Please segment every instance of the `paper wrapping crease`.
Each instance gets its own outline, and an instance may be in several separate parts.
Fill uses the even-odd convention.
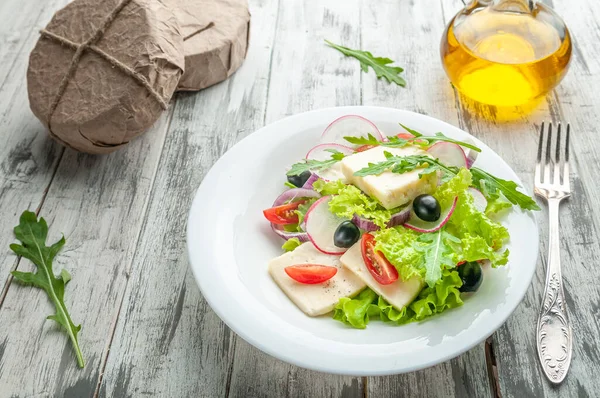
[[[70,66],[75,50],[42,35],[31,54],[27,76],[30,105],[33,112],[49,129],[51,136],[64,144],[77,150],[92,153],[105,153],[110,152],[125,144],[151,127],[163,111],[162,107],[143,85],[91,50],[84,51],[54,111],[49,108],[57,96],[60,83]],[[115,18],[95,45],[100,49],[143,77],[165,102],[169,101],[184,70],[183,39],[170,0],[131,0]],[[79,44],[89,39],[121,0],[76,0],[56,13],[46,28],[50,32]]]
[[[203,89],[226,79],[234,73],[241,65],[247,53],[249,39],[250,19],[247,0],[177,0],[179,6],[175,13],[180,22],[182,33],[184,37],[185,65],[185,72],[179,83],[178,90],[185,91],[193,91]]]

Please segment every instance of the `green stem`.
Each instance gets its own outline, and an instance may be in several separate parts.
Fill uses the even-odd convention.
[[[72,322],[70,318],[67,314],[56,294],[48,269],[47,265],[44,261],[44,257],[31,228],[29,226],[30,233],[33,239],[32,240],[35,244],[36,248],[38,252],[44,273],[48,281],[48,292],[51,299],[55,305],[58,314],[62,319],[66,321],[63,326],[67,329],[67,332],[75,350],[77,361],[80,368],[84,368],[84,361],[82,353],[71,326]]]

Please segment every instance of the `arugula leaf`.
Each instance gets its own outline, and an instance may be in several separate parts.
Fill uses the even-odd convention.
[[[313,184],[313,189],[323,195],[334,195],[329,203],[329,210],[334,214],[343,218],[352,218],[355,214],[373,221],[377,225],[382,228],[386,228],[392,215],[400,210],[398,209],[386,209],[375,199],[365,194],[355,186],[343,184],[340,180],[326,182],[319,180]]]
[[[456,264],[452,260],[457,247],[461,244],[461,240],[447,232],[443,228],[434,233],[420,234],[413,246],[416,251],[422,254],[425,268],[425,281],[431,288],[442,278],[442,269],[454,268]]]
[[[432,136],[426,136],[401,124],[400,125],[409,132],[414,135],[414,138],[400,138],[396,136],[389,136],[385,142],[380,141],[369,132],[368,137],[357,137],[345,136],[344,139],[350,143],[357,145],[368,145],[390,147],[399,148],[411,144],[427,147],[436,142],[450,142],[476,151],[481,153],[481,149],[474,145],[469,143],[452,139],[439,132]]]
[[[375,57],[368,51],[355,50],[335,44],[325,39],[327,45],[339,51],[345,55],[356,58],[360,63],[362,71],[366,73],[370,66],[376,74],[377,78],[379,79],[383,77],[390,83],[394,83],[405,88],[406,82],[399,74],[405,70],[400,67],[389,66],[395,62],[389,58],[381,57]]]
[[[481,190],[488,201],[494,205],[493,210],[497,207],[505,208],[507,206],[500,204],[501,200],[505,198],[514,205],[518,205],[525,210],[541,210],[534,199],[517,190],[518,186],[514,181],[507,181],[494,176],[476,167],[468,169],[472,175],[473,185]],[[376,163],[369,163],[368,166],[356,172],[354,175],[363,177],[370,175],[378,175],[387,170],[400,174],[412,171],[418,168],[423,168],[423,171],[418,175],[422,176],[438,170],[444,171],[447,177],[457,176],[459,168],[452,166],[446,166],[438,160],[424,155],[398,156],[393,156],[390,152],[385,152],[386,160]]]
[[[298,163],[294,164],[291,168],[287,173],[288,177],[289,176],[299,175],[307,171],[319,171],[324,170],[330,167],[336,163],[342,160],[345,156],[344,154],[336,150],[328,149],[327,152],[331,152],[332,154],[330,159],[325,160],[305,159]]]
[[[368,133],[368,137],[360,136],[361,137],[346,136],[342,137],[351,144],[360,145],[386,146],[384,145],[387,143],[379,141],[375,136],[370,133]]]
[[[383,152],[387,160],[376,163],[369,163],[368,166],[354,173],[354,175],[362,177],[370,175],[378,175],[387,170],[400,174],[412,171],[418,168],[423,168],[423,172],[419,174],[422,176],[440,170],[450,173],[452,175],[456,175],[458,168],[450,166],[447,166],[437,160],[425,155],[394,156],[394,155],[388,152]]]
[[[56,314],[46,317],[55,321],[64,327],[73,345],[79,367],[84,368],[84,359],[77,340],[77,334],[81,329],[81,325],[75,326],[71,319],[64,302],[65,287],[71,278],[68,272],[63,269],[59,277],[54,276],[52,266],[52,261],[65,243],[65,236],[49,247],[45,245],[48,232],[48,227],[44,218],[37,219],[36,213],[25,211],[20,218],[20,224],[14,228],[15,236],[22,244],[11,244],[10,248],[17,255],[28,259],[36,265],[36,272],[30,272],[12,271],[11,273],[17,281],[43,289],[56,307]]]
[[[473,182],[475,187],[479,187],[487,198],[495,201],[497,198],[498,191],[502,193],[506,199],[514,205],[518,205],[525,210],[540,210],[540,208],[537,204],[534,199],[517,190],[518,186],[514,181],[509,181],[501,179],[490,174],[483,170],[473,166],[470,170],[473,177]]]

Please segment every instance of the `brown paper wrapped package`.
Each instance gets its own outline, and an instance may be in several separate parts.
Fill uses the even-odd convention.
[[[48,128],[51,136],[65,145],[80,151],[92,153],[107,153],[117,149],[145,131],[156,121],[169,102],[184,69],[183,40],[177,20],[172,12],[173,4],[163,0],[76,0],[56,13],[45,29],[31,54],[27,76],[30,105],[33,112]]]
[[[247,53],[249,36],[250,22],[247,0],[177,0],[179,6],[175,13],[179,21],[184,39],[185,63],[185,72],[179,83],[178,90],[185,91],[199,90],[225,80],[240,67]]]

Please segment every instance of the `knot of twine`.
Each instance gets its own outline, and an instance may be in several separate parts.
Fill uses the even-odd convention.
[[[146,88],[149,93],[159,104],[163,110],[167,109],[167,103],[155,89],[150,84],[146,77],[135,71],[123,63],[99,48],[95,45],[103,36],[107,29],[122,10],[131,0],[122,0],[112,11],[106,18],[102,24],[90,38],[82,43],[76,43],[66,38],[44,29],[40,31],[42,36],[57,42],[76,51],[74,53],[68,70],[60,82],[59,89],[51,104],[48,115],[48,125],[50,125],[50,120],[67,88],[69,82],[76,70],[82,55],[87,50],[94,52],[101,57]]]

